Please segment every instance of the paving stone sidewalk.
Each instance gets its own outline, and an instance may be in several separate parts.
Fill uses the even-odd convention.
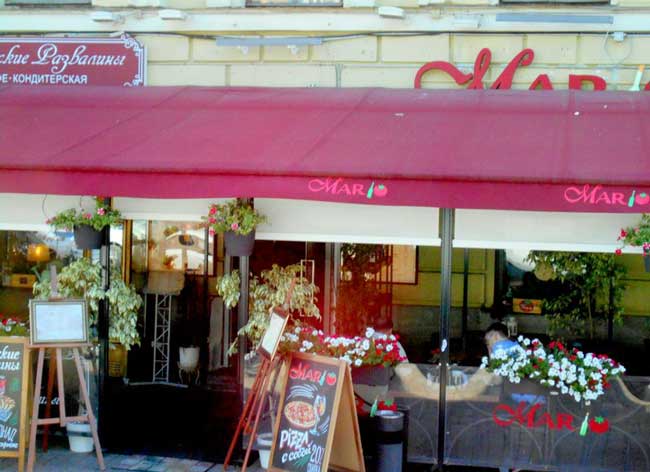
[[[149,456],[135,455],[105,454],[104,458],[107,471],[138,471],[161,472],[222,472],[222,465],[190,460],[180,461]],[[85,454],[73,453],[66,449],[60,448],[52,448],[46,453],[38,452],[34,472],[71,472],[100,471],[94,453]],[[16,459],[0,459],[0,472],[16,472],[18,468]],[[250,465],[246,470],[252,472],[264,472],[257,462]],[[228,471],[234,472],[240,470],[240,467],[229,467]]]

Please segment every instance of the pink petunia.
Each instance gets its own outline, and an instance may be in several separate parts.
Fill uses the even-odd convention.
[[[97,209],[97,214],[103,216],[104,216],[106,212],[105,209],[100,207],[100,208]]]
[[[619,248],[615,250],[615,254],[618,255],[622,255],[622,250]]]
[[[212,206],[214,207],[211,207],[209,211],[209,215],[213,215],[217,212],[216,207]]]
[[[622,228],[620,234],[619,239],[625,238],[627,236],[627,232],[623,229]]]
[[[236,231],[240,228],[239,227],[238,223],[235,222],[231,224],[231,229],[232,231]]]
[[[208,218],[210,219],[208,220],[210,224],[214,224],[216,223],[216,219],[211,217],[212,218]]]
[[[90,213],[86,213],[82,216],[86,219],[90,219],[92,218],[92,214]]]

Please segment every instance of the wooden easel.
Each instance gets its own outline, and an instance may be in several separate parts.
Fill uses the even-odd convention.
[[[226,471],[239,437],[242,433],[249,434],[250,437],[242,466],[241,472],[245,472],[247,467],[248,461],[257,432],[264,403],[273,389],[270,385],[271,378],[277,379],[277,373],[274,377],[273,375],[281,361],[280,356],[276,356],[273,360],[263,358],[252,386],[232,440],[226,457],[224,461],[223,470]],[[275,386],[275,379],[272,385]],[[253,424],[251,428],[251,421]]]
[[[82,343],[70,343],[68,344],[56,344],[30,345],[31,349],[38,349],[38,358],[36,376],[34,387],[34,396],[30,432],[30,438],[27,471],[33,472],[36,455],[36,440],[37,426],[42,425],[59,424],[63,427],[70,422],[84,422],[89,423],[93,439],[98,463],[100,470],[105,470],[105,466],[98,435],[96,420],[92,410],[79,353],[79,348],[90,346],[90,344]],[[56,370],[59,401],[59,418],[49,418],[39,419],[38,415],[42,382],[45,352],[48,348],[54,350],[56,355]],[[65,409],[65,397],[63,375],[63,356],[61,351],[65,348],[72,348],[74,360],[79,380],[79,387],[86,409],[86,415],[67,417]]]

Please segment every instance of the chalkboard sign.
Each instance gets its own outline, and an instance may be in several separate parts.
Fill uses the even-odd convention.
[[[294,353],[290,359],[279,405],[270,460],[269,471],[324,472],[330,468],[351,471],[364,471],[363,459],[349,367],[344,361],[328,357]]]
[[[29,368],[27,344],[27,338],[13,337],[0,337],[0,457],[19,457],[19,470],[22,471],[24,466],[24,454],[26,441],[27,395]]]

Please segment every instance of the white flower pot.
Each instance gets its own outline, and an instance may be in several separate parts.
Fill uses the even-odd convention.
[[[94,447],[90,425],[87,423],[80,423],[72,422],[67,424],[67,430],[70,449],[72,452],[79,453],[88,453],[93,451]]]
[[[268,469],[269,463],[270,449],[272,445],[272,433],[262,433],[257,436],[257,445],[260,458],[260,464],[263,469]]]
[[[200,351],[199,347],[179,347],[179,364],[182,369],[186,371],[192,371],[196,369],[198,365],[199,359],[199,355]]]

